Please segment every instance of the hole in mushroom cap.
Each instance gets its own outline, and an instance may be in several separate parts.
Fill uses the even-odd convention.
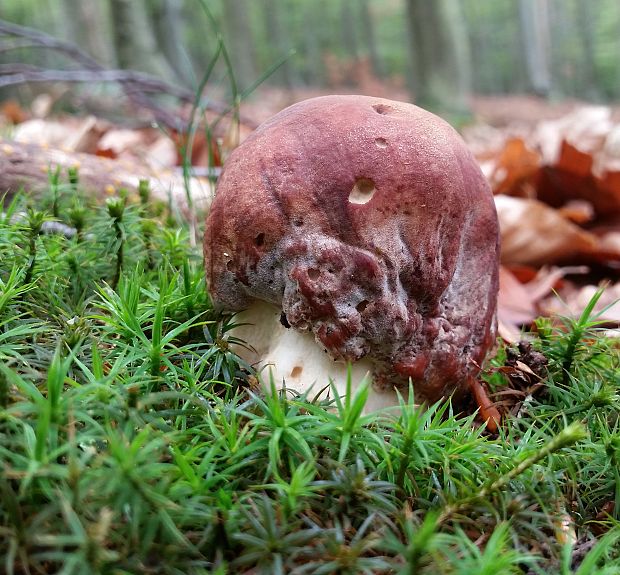
[[[378,148],[380,148],[385,149],[388,145],[388,143],[386,139],[384,138],[380,138],[380,137],[375,139],[375,143]]]
[[[374,183],[372,180],[365,178],[361,178],[356,181],[349,195],[349,202],[356,204],[365,204],[371,200],[376,190]]]
[[[376,103],[378,104],[373,104],[372,107],[378,114],[385,115],[389,114],[393,111],[392,107],[386,104],[380,103]]]
[[[294,226],[299,227],[303,226],[304,222],[303,219],[299,218],[297,218],[293,220],[293,222]]]
[[[360,313],[361,313],[366,309],[369,304],[370,303],[366,300],[361,300],[356,306],[356,310]]]
[[[229,271],[233,271],[234,268],[234,264],[232,260],[229,260],[226,264],[226,269]]]
[[[292,370],[290,376],[294,378],[298,377],[302,374],[303,368],[300,366],[295,366]]]
[[[260,247],[260,246],[264,245],[265,239],[265,234],[261,232],[256,236],[254,241],[256,246]]]
[[[280,321],[281,325],[288,329],[289,328],[291,327],[286,315],[284,311],[282,311],[280,317]]]
[[[308,275],[309,279],[314,280],[318,279],[320,275],[320,271],[314,268],[309,268],[307,274],[308,272]]]

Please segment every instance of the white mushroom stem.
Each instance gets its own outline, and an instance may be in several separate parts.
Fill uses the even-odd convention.
[[[311,333],[302,333],[291,328],[285,328],[280,322],[280,309],[273,305],[262,301],[255,301],[251,307],[235,316],[235,323],[247,324],[235,328],[230,334],[248,343],[256,352],[251,352],[237,345],[232,348],[247,362],[254,365],[260,373],[264,386],[269,384],[270,372],[279,390],[283,387],[301,394],[308,392],[308,398],[312,399],[316,395],[332,381],[340,397],[346,394],[347,364],[342,361],[334,361],[315,340]],[[399,404],[395,390],[378,390],[372,386],[364,412],[368,413]],[[372,364],[368,359],[364,359],[352,364],[351,368],[352,394],[356,392],[365,377],[372,377]],[[332,391],[328,388],[321,397],[333,397]],[[402,393],[405,400],[408,395],[403,389]]]

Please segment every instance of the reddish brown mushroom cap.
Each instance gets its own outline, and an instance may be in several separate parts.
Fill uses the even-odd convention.
[[[230,310],[241,310],[257,298],[280,306],[291,328],[311,332],[332,358],[356,361],[366,356],[373,361],[375,384],[404,385],[412,377],[418,399],[434,400],[444,394],[465,388],[466,379],[476,373],[495,337],[495,312],[498,283],[498,224],[490,188],[459,135],[441,119],[413,105],[365,96],[330,96],[311,99],[289,107],[261,126],[231,155],[224,168],[205,230],[205,257],[207,280],[214,302]]]

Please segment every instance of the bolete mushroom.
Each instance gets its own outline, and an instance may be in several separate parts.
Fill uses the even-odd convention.
[[[498,286],[498,222],[490,189],[477,164],[457,132],[438,117],[414,105],[366,96],[328,96],[310,99],[291,106],[264,123],[231,154],[224,167],[206,225],[204,245],[207,282],[214,304],[229,310],[244,310],[237,321],[250,323],[235,333],[256,349],[256,355],[239,349],[248,361],[273,366],[276,383],[303,393],[313,385],[317,392],[333,379],[339,391],[344,390],[347,362],[352,363],[354,384],[368,371],[374,383],[367,409],[395,403],[395,388],[407,389],[409,380],[413,381],[416,401],[433,401],[449,394],[464,395],[470,379],[476,376],[496,333],[495,311]]]

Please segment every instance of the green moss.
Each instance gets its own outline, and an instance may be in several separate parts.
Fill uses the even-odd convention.
[[[552,572],[556,573],[613,572],[619,568],[616,519],[620,511],[618,349],[597,332],[596,318],[586,316],[558,327],[542,323],[531,347],[550,361],[537,392],[519,406],[519,416],[504,419],[499,437],[488,436],[472,414],[456,414],[447,402],[423,410],[404,402],[390,414],[361,415],[367,387],[329,406],[272,389],[260,393],[251,385],[256,374],[228,346],[235,319],[214,313],[205,289],[200,249],[190,247],[187,225],[162,212],[155,219],[145,206],[114,198],[104,206],[84,203],[77,212],[72,199],[57,196],[58,219],[81,230],[72,236],[41,232],[45,214],[32,212],[25,220],[19,216],[30,200],[25,194],[3,209],[0,232],[0,570],[10,573],[418,573],[447,574]],[[513,353],[501,348],[491,376],[495,392],[508,386],[500,369]],[[118,265],[119,237],[123,247],[122,267]]]

